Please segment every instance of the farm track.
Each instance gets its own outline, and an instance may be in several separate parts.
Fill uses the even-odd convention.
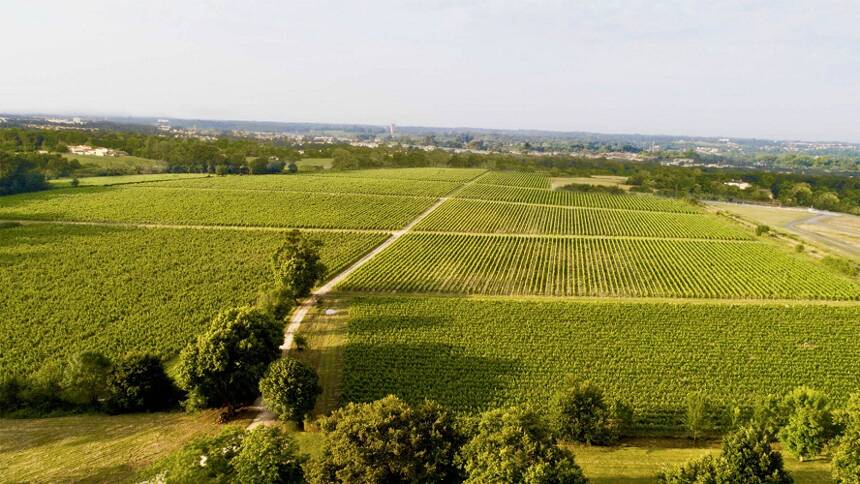
[[[400,230],[393,232],[388,239],[341,272],[330,279],[322,286],[313,291],[312,295],[304,301],[295,309],[285,330],[285,335],[281,350],[285,356],[293,343],[294,337],[300,328],[303,320],[320,299],[328,294],[339,284],[350,275],[393,244],[436,209],[461,190],[474,183],[487,173],[487,171],[463,184],[458,188],[450,192],[447,196],[441,197],[432,205]],[[276,416],[263,405],[259,398],[252,408],[259,412],[248,428],[252,428],[275,421]]]

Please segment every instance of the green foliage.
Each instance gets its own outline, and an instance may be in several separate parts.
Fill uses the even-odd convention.
[[[505,482],[542,483],[585,483],[586,480],[570,452],[557,446],[548,429],[544,427],[535,413],[515,407],[491,410],[480,416],[470,439],[462,448],[459,460],[466,474],[465,483]]]
[[[685,422],[685,426],[690,436],[693,440],[697,440],[712,430],[709,418],[710,410],[710,404],[707,395],[703,392],[694,392],[687,395],[686,403]]]
[[[287,166],[287,170],[289,174],[294,174],[298,172],[298,167],[296,163],[294,162],[290,162]]]
[[[277,360],[271,364],[259,385],[260,391],[267,407],[279,416],[282,420],[302,422],[306,414],[312,410],[318,396],[322,391],[316,371],[312,368],[299,361],[292,358],[285,357]]]
[[[717,456],[708,455],[702,458],[694,460],[677,468],[664,471],[658,475],[658,481],[662,483],[678,484],[711,483],[748,483],[789,484],[794,481],[783,468],[782,456],[771,448],[768,436],[760,430],[749,428],[743,428],[729,435],[724,439],[721,453]]]
[[[770,227],[767,225],[761,225],[761,224],[756,226],[755,232],[757,236],[761,236],[770,232]]]
[[[63,389],[63,399],[77,405],[86,406],[96,406],[101,398],[105,398],[108,393],[108,382],[113,380],[112,367],[111,361],[101,353],[90,351],[84,351],[72,357],[66,366],[62,383]]]
[[[839,417],[840,423],[843,427],[843,433],[834,441],[831,461],[833,472],[833,479],[841,484],[852,484],[860,482],[860,393],[854,393],[850,397],[845,409],[840,412]]]
[[[607,403],[600,388],[589,382],[579,382],[568,380],[567,387],[556,395],[555,426],[563,439],[590,444],[608,445],[617,441],[625,427],[630,423],[631,416],[625,410],[625,405],[615,401]]]
[[[301,455],[295,441],[282,429],[276,426],[261,426],[246,433],[241,445],[241,449],[230,463],[235,471],[235,481],[242,484],[297,483],[305,483],[302,465],[306,460],[306,456]]]
[[[151,481],[159,482],[228,484],[236,481],[232,462],[242,449],[242,445],[246,434],[242,429],[235,427],[228,427],[219,434],[212,437],[204,437],[196,439],[165,459],[153,468]]]
[[[164,360],[172,359],[205,328],[212,316],[223,308],[253,302],[258,287],[271,283],[270,257],[285,237],[281,231],[141,229],[45,224],[33,224],[0,231],[0,303],[3,319],[0,325],[0,374],[30,375],[47,360],[65,361],[83,351],[99,351],[112,359],[129,351],[140,350],[156,354]],[[323,243],[320,253],[324,264],[335,274],[386,238],[382,233],[314,233]]]
[[[848,259],[829,255],[821,259],[821,262],[825,265],[847,276],[852,277],[860,276],[860,265]]]
[[[428,397],[459,412],[473,413],[495,407],[527,402],[549,412],[548,404],[559,390],[565,389],[564,377],[572,371],[588,375],[589,380],[603,390],[607,400],[622,398],[635,410],[635,430],[683,433],[687,394],[694,388],[707,393],[715,408],[714,416],[721,416],[723,407],[740,403],[752,405],[755,396],[768,393],[783,395],[802,382],[814,381],[840,400],[856,389],[860,346],[853,343],[860,340],[860,305],[809,304],[687,303],[560,300],[506,300],[497,298],[383,297],[361,296],[350,305],[341,392],[343,401],[370,401],[393,393],[414,404]]]
[[[296,298],[304,298],[309,296],[311,289],[322,279],[326,272],[326,266],[321,262],[320,252],[321,244],[319,240],[306,237],[296,230],[289,232],[285,241],[277,250],[272,257],[271,265],[276,284],[290,293]]]
[[[335,411],[331,415],[320,420],[320,426],[326,438],[321,457],[311,468],[308,480],[315,483],[350,482],[382,483],[409,482],[413,483],[454,482],[459,481],[459,472],[453,461],[462,441],[462,436],[456,428],[454,416],[444,408],[431,402],[424,402],[411,407],[392,395],[374,402],[363,404],[349,404]]]
[[[777,395],[773,394],[769,394],[764,396],[756,398],[753,406],[752,425],[767,435],[771,440],[775,439],[779,430],[785,423],[785,417],[782,410],[782,399]]]
[[[807,387],[798,387],[785,396],[783,400],[783,414],[787,416],[787,421],[778,433],[779,441],[788,451],[802,460],[813,457],[821,453],[828,441],[832,438],[834,431],[832,410],[829,400],[824,393]]]
[[[38,164],[33,156],[22,155],[0,151],[0,196],[4,195],[34,191],[43,190],[48,188],[45,175],[38,170]]]
[[[351,291],[443,293],[508,295],[736,298],[860,299],[860,285],[808,261],[775,249],[771,245],[760,242],[554,237],[410,233],[356,271],[337,287]]]
[[[269,364],[280,356],[280,345],[283,339],[283,326],[269,315],[255,308],[245,307],[224,310],[213,318],[207,330],[182,352],[178,377],[179,383],[189,394],[189,406],[215,407],[226,406],[231,409],[254,400],[258,393],[258,385]]]
[[[153,355],[141,353],[130,353],[115,362],[111,370],[107,383],[107,398],[105,402],[106,409],[112,413],[120,413],[164,410],[176,404],[178,398],[177,391],[173,383],[166,374],[160,359]]]

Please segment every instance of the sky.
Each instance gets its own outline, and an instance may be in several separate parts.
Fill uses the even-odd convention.
[[[788,139],[860,141],[860,0],[761,1],[653,0],[534,1],[530,0],[200,1],[193,0],[91,1],[0,0],[0,112],[151,116],[191,118],[497,128]]]

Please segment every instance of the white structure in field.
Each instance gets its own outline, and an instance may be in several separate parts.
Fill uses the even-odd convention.
[[[744,190],[748,189],[752,187],[752,184],[742,181],[731,181],[723,183],[726,184],[724,185],[736,187],[742,190]]]
[[[85,155],[105,157],[108,156],[119,156],[128,155],[125,152],[108,148],[100,147],[93,147],[86,145],[73,145],[69,147],[69,152],[78,155]]]

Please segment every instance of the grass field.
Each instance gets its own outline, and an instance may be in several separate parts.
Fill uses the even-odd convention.
[[[448,234],[408,234],[341,283],[340,289],[350,291],[414,292],[460,294],[579,296],[635,296],[704,298],[860,299],[860,285],[772,245],[758,242],[740,242],[583,238],[449,235]]]
[[[317,194],[252,190],[192,190],[162,187],[142,187],[133,185],[118,187],[93,187],[70,189],[62,189],[0,197],[0,219],[89,221],[187,225],[223,225],[373,229],[394,229],[402,227],[434,202],[433,198],[398,197],[359,195]]]
[[[493,171],[480,178],[479,183],[486,184],[509,186],[525,187],[545,189],[549,189],[551,186],[549,179],[541,175],[533,173],[517,172],[505,172]]]
[[[127,175],[109,176],[87,177],[78,178],[79,186],[103,186],[144,183],[150,182],[174,180],[181,180],[197,178],[203,178],[209,176],[204,174],[187,174],[165,173],[157,174]],[[72,180],[71,178],[62,178],[50,180],[51,184],[57,187],[69,187]]]
[[[152,183],[147,186],[159,186],[216,189],[273,190],[308,192],[351,193],[393,195],[409,195],[431,197],[438,197],[446,194],[460,185],[452,182],[386,179],[319,176],[304,174],[296,175],[266,175],[213,177]]]
[[[827,392],[839,401],[860,387],[860,309],[859,305],[761,304],[573,301],[427,297],[360,297],[356,298],[348,310],[348,339],[343,358],[341,401],[369,401],[394,393],[414,403],[428,397],[461,411],[472,412],[496,406],[529,403],[544,408],[567,374],[593,381],[613,397],[621,398],[633,405],[640,430],[679,431],[685,399],[690,392],[703,390],[723,405],[746,404],[757,395],[785,392],[798,385],[809,384]]]
[[[147,466],[197,437],[217,433],[223,426],[216,424],[217,409],[194,414],[172,413],[138,414],[106,417],[102,415],[84,415],[46,419],[0,420],[0,482],[135,482],[136,475]],[[246,418],[235,421],[231,425],[244,426],[250,421]]]
[[[599,186],[618,187],[625,190],[629,190],[630,186],[625,184],[627,177],[623,176],[603,175],[595,175],[586,177],[554,177],[550,178],[551,188],[555,189],[572,184],[581,184]]]
[[[319,169],[331,169],[333,162],[333,158],[305,158],[301,160],[296,162],[296,164],[300,171]]]
[[[601,235],[619,237],[648,237],[716,239],[751,239],[750,234],[725,220],[711,215],[701,214],[686,214],[625,210],[609,210],[585,208],[551,207],[480,201],[451,199],[434,211],[417,226],[415,230],[447,232],[464,232],[497,234]]]
[[[139,169],[148,172],[158,172],[166,170],[168,166],[167,162],[133,156],[120,156],[116,157],[85,155],[78,155],[68,153],[61,155],[68,159],[76,159],[83,165],[93,165],[103,169],[126,170],[133,173]]]
[[[412,180],[441,181],[462,183],[474,179],[486,171],[482,169],[468,168],[392,168],[389,169],[351,170],[326,172],[324,176],[341,177],[387,179]]]
[[[4,319],[0,327],[0,372],[28,372],[37,369],[43,361],[61,359],[83,349],[95,349],[114,355],[130,350],[151,350],[168,357],[174,355],[198,333],[218,310],[234,305],[252,303],[260,286],[270,282],[268,259],[285,236],[281,231],[207,230],[183,229],[131,229],[104,227],[38,224],[0,230],[0,305]],[[384,240],[385,234],[345,233],[316,233],[312,235],[323,241],[322,259],[334,274]]]

